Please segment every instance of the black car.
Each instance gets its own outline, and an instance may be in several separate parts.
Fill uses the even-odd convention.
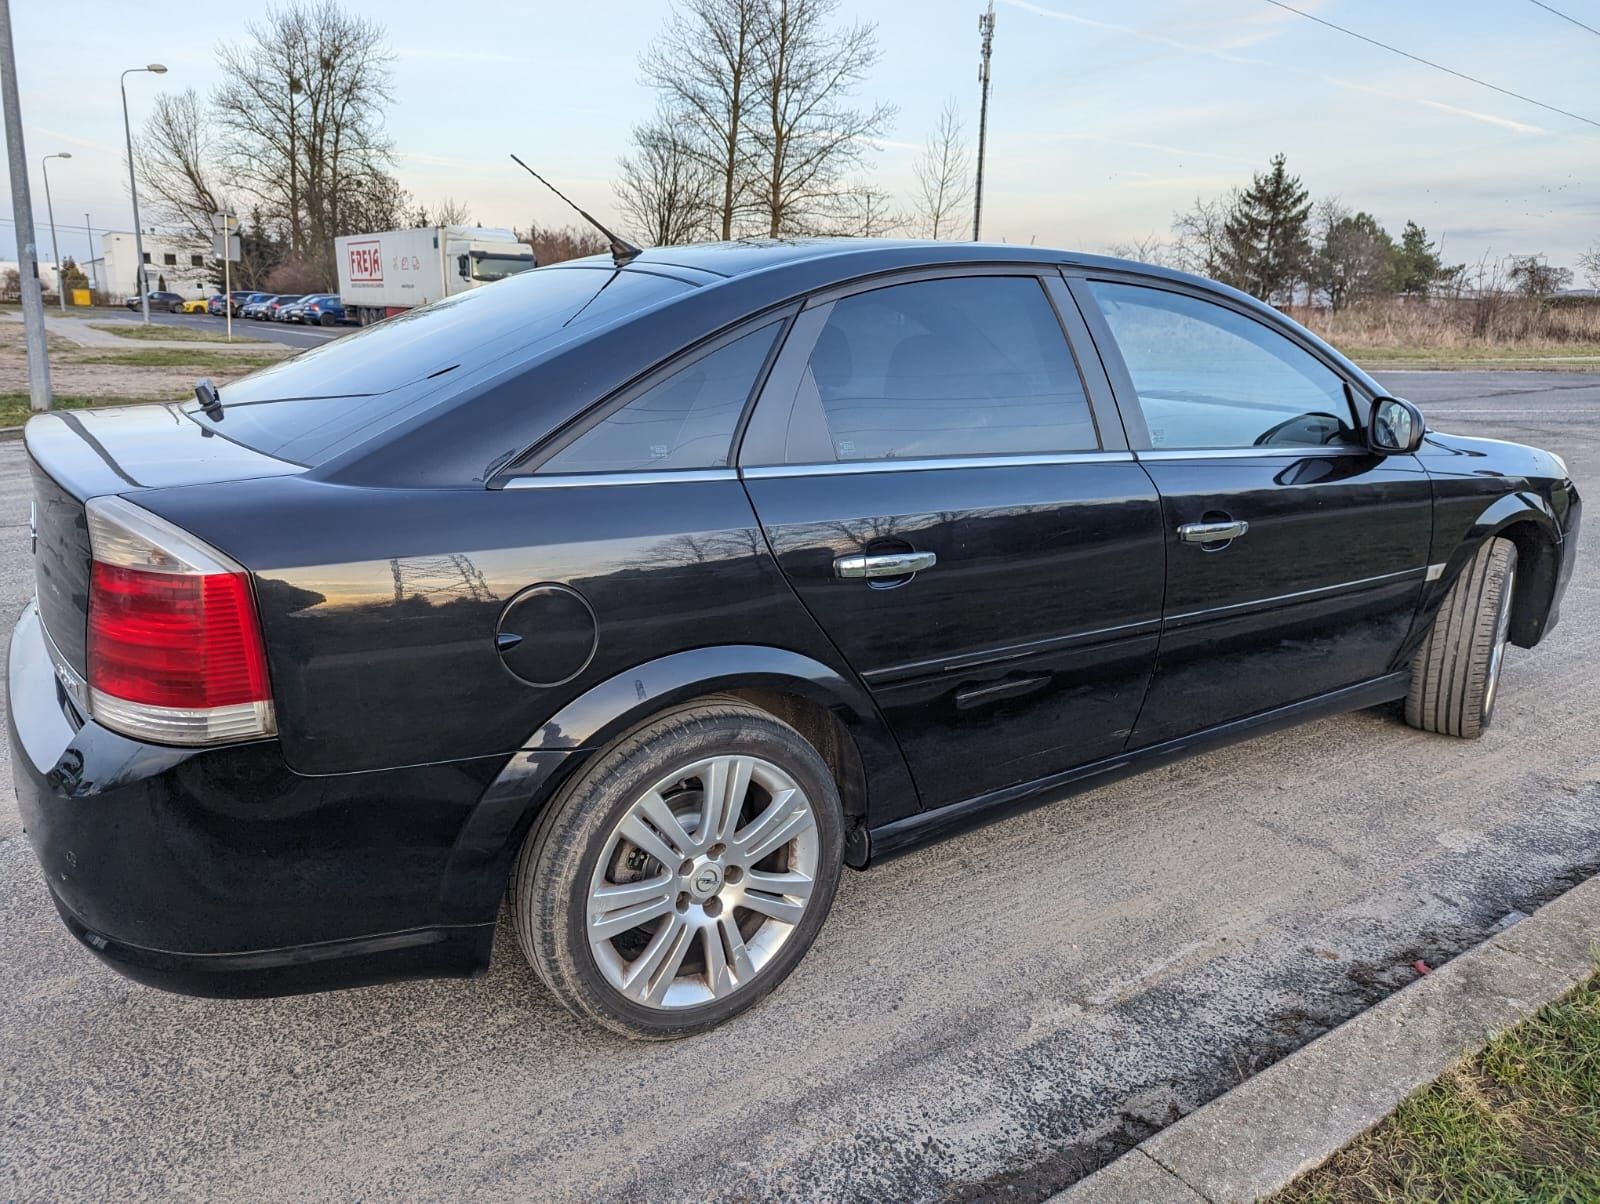
[[[1287,724],[1400,699],[1416,727],[1474,737],[1490,722],[1506,644],[1534,646],[1552,626],[1573,563],[1580,499],[1559,457],[1530,447],[1426,431],[1419,412],[1280,313],[1222,285],[1129,262],[1015,246],[800,240],[663,249],[541,268],[390,319],[185,403],[34,417],[25,431],[34,474],[37,594],[13,633],[9,672],[12,759],[27,829],[64,922],[97,955],[137,980],[190,993],[252,996],[485,970],[507,891],[521,947],[555,995],[580,1014],[633,1037],[679,1036],[727,1020],[779,984],[818,934],[842,873],[1063,794]]]
[[[149,309],[167,312],[181,312],[185,298],[180,294],[170,291],[152,290],[147,293]],[[131,311],[139,311],[143,308],[140,295],[136,294],[126,299],[125,304]]]

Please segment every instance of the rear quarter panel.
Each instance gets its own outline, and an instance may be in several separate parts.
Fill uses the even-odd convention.
[[[514,752],[567,702],[632,667],[684,649],[730,644],[770,645],[802,653],[852,676],[795,599],[771,557],[737,479],[521,490],[357,489],[286,477],[170,491],[140,501],[246,564],[255,572],[285,758],[301,773],[339,773]],[[534,686],[510,672],[495,642],[497,623],[513,597],[537,582],[564,585],[580,593],[595,614],[594,654],[582,671],[557,685]],[[519,657],[537,660],[541,632],[528,630]]]

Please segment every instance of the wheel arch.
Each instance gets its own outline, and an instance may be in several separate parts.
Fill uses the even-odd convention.
[[[1452,553],[1441,583],[1447,590],[1483,544],[1494,537],[1510,538],[1517,550],[1517,569],[1509,631],[1510,642],[1520,647],[1532,647],[1540,641],[1547,627],[1559,579],[1562,536],[1560,527],[1546,500],[1534,491],[1521,491],[1500,497],[1486,507]]]
[[[670,654],[623,671],[580,694],[534,730],[481,797],[461,827],[441,885],[440,906],[442,923],[482,923],[497,910],[516,852],[536,818],[569,778],[592,757],[632,730],[671,709],[708,696],[738,697],[793,725],[818,749],[838,781],[847,821],[847,863],[865,865],[867,827],[914,813],[919,798],[896,741],[864,687],[828,665],[793,651],[757,645],[723,645]]]

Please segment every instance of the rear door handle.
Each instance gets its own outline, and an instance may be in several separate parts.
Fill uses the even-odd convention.
[[[1202,544],[1229,541],[1244,536],[1249,528],[1248,522],[1240,520],[1220,522],[1182,524],[1177,529],[1179,538],[1186,543]]]
[[[934,567],[937,562],[937,554],[927,551],[913,551],[868,555],[854,555],[839,557],[834,562],[834,575],[844,579],[860,579],[901,577]]]

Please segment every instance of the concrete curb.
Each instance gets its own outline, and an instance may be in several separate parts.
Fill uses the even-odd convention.
[[[1384,1119],[1402,1100],[1484,1046],[1492,1035],[1512,1026],[1593,974],[1600,933],[1600,876],[1575,887],[1510,928],[1457,957],[1151,1137],[1112,1164],[1052,1198],[1051,1204],[1179,1204],[1233,1204],[1272,1195]]]

